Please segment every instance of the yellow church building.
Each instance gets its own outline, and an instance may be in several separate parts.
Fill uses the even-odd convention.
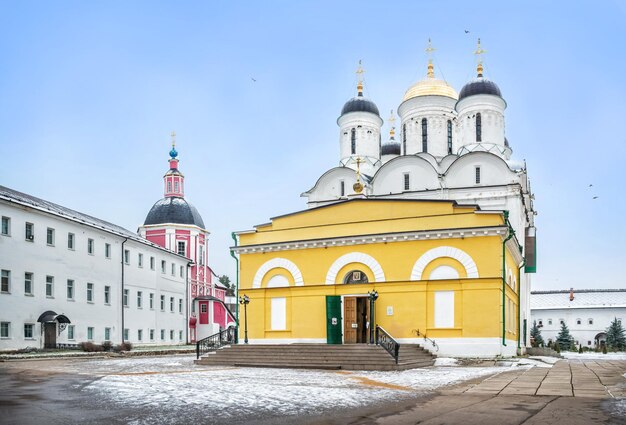
[[[523,262],[520,246],[505,211],[485,211],[474,205],[460,205],[448,200],[374,199],[356,195],[350,199],[277,217],[248,231],[236,232],[238,243],[232,249],[239,257],[239,295],[250,297],[246,309],[249,343],[279,344],[298,343],[349,344],[373,342],[374,327],[378,326],[400,343],[417,343],[438,356],[514,356],[525,343],[520,326],[520,283],[520,272]],[[241,311],[239,331],[242,342],[244,336],[243,315]]]

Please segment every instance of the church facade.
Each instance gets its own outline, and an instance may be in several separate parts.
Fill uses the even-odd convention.
[[[535,235],[533,198],[525,162],[512,160],[512,150],[505,134],[505,101],[497,84],[486,78],[480,59],[476,78],[466,84],[459,93],[445,81],[436,78],[432,61],[428,65],[426,77],[408,88],[398,108],[400,121],[398,141],[394,116],[390,117],[389,140],[382,143],[382,121],[377,104],[364,96],[360,67],[356,96],[344,104],[339,119],[339,164],[322,174],[312,188],[304,192],[311,213],[296,213],[289,219],[279,217],[250,231],[239,233],[239,246],[233,249],[240,254],[241,290],[251,297],[248,313],[263,315],[250,321],[252,341],[330,341],[319,334],[319,323],[329,320],[328,306],[321,304],[293,308],[307,286],[321,297],[354,295],[360,314],[370,314],[358,299],[376,290],[379,295],[373,310],[377,322],[400,341],[421,343],[442,355],[511,355],[523,350],[529,340],[529,319],[530,276],[535,270]],[[353,342],[352,330],[364,324],[353,321],[352,300],[345,304],[342,297],[335,322],[344,324],[339,342]],[[291,220],[302,221],[302,235],[294,229],[275,229]],[[483,226],[464,222],[465,215],[493,219]],[[289,252],[297,245],[294,258],[267,259],[275,252]],[[495,292],[483,298],[470,296],[485,285]],[[262,292],[263,308],[254,309],[253,302]],[[270,291],[283,291],[284,297],[268,297]],[[289,329],[274,333],[273,324]],[[261,237],[270,227],[272,240]],[[347,276],[353,271],[367,282]],[[390,287],[404,295],[391,296]],[[254,258],[260,251],[267,262]],[[485,234],[476,229],[485,226],[490,229]],[[283,314],[272,316],[272,306]],[[398,221],[408,225],[394,230]],[[373,217],[362,223],[363,214]],[[328,294],[329,284],[337,294]],[[342,252],[349,244],[354,250]],[[476,53],[484,53],[479,43]]]

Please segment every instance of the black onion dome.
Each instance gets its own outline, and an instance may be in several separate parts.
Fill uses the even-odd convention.
[[[501,92],[497,84],[492,81],[486,79],[482,77],[477,78],[464,85],[459,94],[459,101],[467,97],[475,95],[484,94],[493,95],[497,96],[502,97]]]
[[[360,95],[347,101],[344,105],[342,109],[341,114],[342,115],[352,112],[369,112],[380,116],[378,108],[375,103],[361,95]]]
[[[166,224],[166,223],[181,224],[195,225],[203,229],[205,228],[202,218],[196,208],[183,198],[177,197],[166,197],[156,202],[149,212],[145,220],[144,225]]]
[[[383,144],[381,148],[381,155],[400,155],[401,151],[401,147],[400,143],[393,142],[389,142],[384,144]]]

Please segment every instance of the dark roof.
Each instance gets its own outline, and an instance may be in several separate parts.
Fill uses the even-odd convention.
[[[400,155],[401,151],[401,148],[400,143],[393,142],[389,142],[384,144],[383,144],[381,148],[381,155]]]
[[[347,101],[344,105],[342,109],[341,114],[342,115],[352,112],[369,112],[375,114],[379,116],[379,110],[374,102],[360,95]]]
[[[471,81],[464,85],[459,94],[459,101],[467,97],[480,94],[485,94],[494,95],[502,97],[501,92],[497,84],[493,82],[482,77],[476,79]]]
[[[30,206],[79,222],[98,228],[123,235],[125,237],[136,239],[141,239],[142,242],[148,242],[142,239],[135,233],[128,230],[122,227],[100,219],[79,212],[48,201],[20,192],[8,188],[0,185],[0,197],[3,197],[11,201]]]
[[[166,224],[166,223],[195,225],[203,229],[205,228],[202,218],[196,208],[181,197],[166,197],[156,202],[149,212],[143,225]]]

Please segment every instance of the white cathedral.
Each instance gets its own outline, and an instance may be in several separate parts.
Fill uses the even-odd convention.
[[[512,150],[506,137],[504,112],[507,105],[497,84],[485,77],[481,56],[485,51],[481,48],[479,39],[476,53],[479,59],[476,78],[465,84],[459,93],[444,80],[436,78],[433,63],[429,60],[426,77],[409,87],[397,109],[400,120],[399,140],[396,140],[393,113],[390,119],[390,133],[388,142],[382,143],[381,130],[383,122],[376,104],[363,95],[362,68],[358,69],[357,95],[346,102],[337,121],[339,128],[340,160],[339,165],[325,172],[310,190],[303,193],[310,208],[321,206],[358,196],[365,196],[371,199],[430,199],[454,200],[461,204],[475,204],[485,211],[508,211],[509,221],[523,247],[525,262],[520,271],[521,304],[520,311],[526,313],[522,320],[523,343],[529,342],[530,319],[529,315],[530,281],[529,273],[535,273],[535,235],[533,198],[525,162],[512,160]],[[357,181],[363,184],[362,194],[356,194],[352,188]],[[433,50],[429,42],[428,53]]]

